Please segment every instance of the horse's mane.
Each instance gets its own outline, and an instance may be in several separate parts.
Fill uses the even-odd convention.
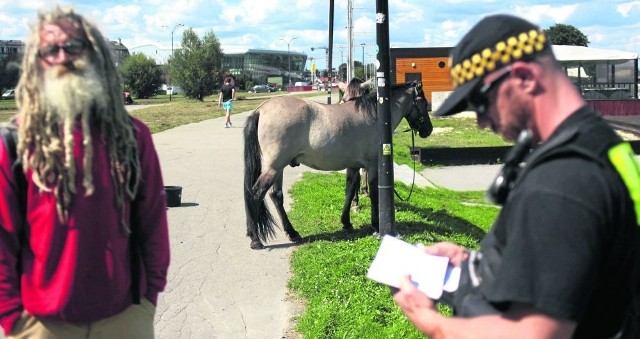
[[[370,92],[370,93],[354,98],[356,110],[359,112],[365,111],[371,118],[376,119],[377,117],[377,92]],[[412,81],[412,82],[397,84],[391,86],[391,92],[399,89],[403,89],[416,86],[416,82]]]
[[[354,98],[355,102],[355,107],[358,112],[365,112],[370,118],[375,119],[377,118],[377,92],[372,92],[367,94]]]

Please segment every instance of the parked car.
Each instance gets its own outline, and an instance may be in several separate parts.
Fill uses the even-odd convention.
[[[267,84],[270,88],[272,92],[278,91],[282,91],[283,90],[282,86],[275,83],[270,83],[268,84]]]
[[[276,90],[274,89],[268,85],[254,85],[249,92],[260,93],[268,92],[272,92]]]
[[[2,95],[2,100],[15,99],[15,89],[7,89]]]
[[[329,86],[329,83],[317,83],[315,87],[318,91],[324,90],[326,91]],[[338,84],[336,83],[330,83],[332,90],[338,87]]]

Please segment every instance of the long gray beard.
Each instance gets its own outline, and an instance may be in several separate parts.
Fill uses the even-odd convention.
[[[92,118],[92,113],[105,114],[109,99],[109,95],[103,82],[104,78],[93,64],[81,59],[76,61],[71,65],[59,65],[49,68],[44,75],[42,105],[46,115],[45,119],[54,125],[58,125],[60,129],[55,128],[58,134],[47,147],[52,154],[61,154],[65,173],[59,173],[62,177],[56,179],[69,189],[63,193],[66,195],[75,193],[76,161],[73,152],[73,126],[79,116],[83,132],[83,144],[88,146],[85,151],[83,185],[86,189],[86,195],[91,195],[94,189],[91,165],[93,156],[92,147],[92,136],[90,130],[90,122]],[[48,188],[46,183],[38,180],[37,185],[42,188]]]
[[[43,108],[54,116],[58,116],[61,120],[67,123],[72,122],[76,117],[89,114],[95,109],[103,111],[107,104],[108,93],[96,67],[91,63],[80,60],[75,62],[75,66],[71,66],[72,69],[64,65],[58,65],[51,68],[45,72],[43,87]]]

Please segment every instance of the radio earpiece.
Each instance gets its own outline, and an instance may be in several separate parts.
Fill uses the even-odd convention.
[[[513,147],[505,154],[504,164],[499,173],[487,191],[487,198],[494,203],[499,205],[503,205],[507,198],[510,191],[513,187],[517,177],[522,167],[522,163],[531,150],[532,136],[533,136],[531,131],[529,129],[521,131]]]

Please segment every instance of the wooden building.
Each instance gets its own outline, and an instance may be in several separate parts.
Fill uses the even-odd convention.
[[[590,106],[596,109],[604,115],[640,115],[640,91],[637,53],[598,49],[578,46],[564,46],[552,45],[554,54]],[[452,47],[436,47],[432,48],[390,48],[390,78],[392,85],[417,80],[422,81],[425,95],[432,109],[437,109],[449,92],[453,90],[450,78],[450,71],[448,60]],[[440,92],[435,97],[433,92]]]
[[[392,84],[396,84],[408,82],[415,80],[422,81],[426,99],[431,103],[433,102],[432,93],[452,91],[452,85],[448,61],[451,47],[435,47],[431,48],[390,48],[390,78]]]

